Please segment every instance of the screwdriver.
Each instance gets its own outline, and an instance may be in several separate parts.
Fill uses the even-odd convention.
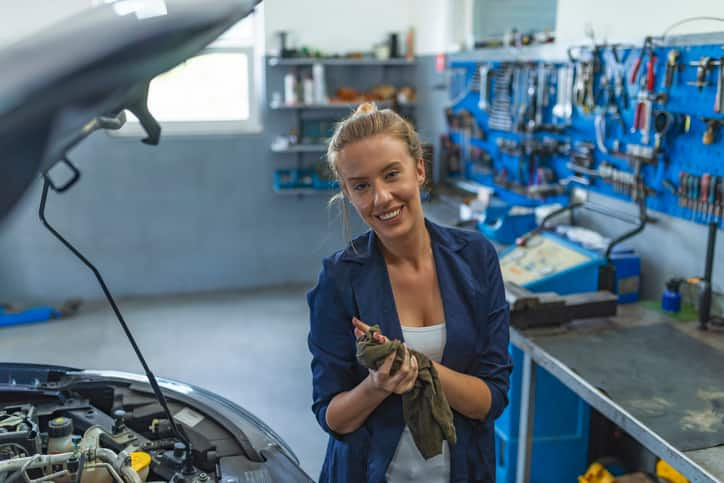
[[[709,222],[716,222],[716,196],[718,185],[718,176],[712,176],[711,180],[709,196]]]
[[[705,172],[700,179],[700,188],[699,192],[700,196],[699,201],[699,221],[707,222],[706,221],[707,206],[709,197],[709,187],[711,179],[711,175]]]

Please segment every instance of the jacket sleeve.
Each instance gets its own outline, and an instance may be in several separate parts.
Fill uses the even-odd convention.
[[[339,436],[330,430],[326,422],[326,412],[330,402],[336,394],[352,389],[357,383],[355,345],[353,330],[351,322],[352,316],[345,307],[339,284],[333,277],[334,262],[328,258],[324,263],[316,286],[307,295],[310,314],[310,331],[308,337],[308,344],[312,357],[311,367],[313,380],[313,402],[312,409],[321,427],[329,434]]]
[[[485,239],[485,245],[483,249],[485,254],[484,265],[487,276],[486,284],[487,288],[486,293],[490,300],[486,326],[482,329],[487,333],[482,337],[483,347],[479,353],[478,370],[477,375],[487,383],[491,393],[491,406],[486,420],[495,420],[500,416],[508,404],[509,379],[512,368],[512,360],[508,351],[509,341],[509,307],[505,297],[505,291],[498,257],[493,245]]]

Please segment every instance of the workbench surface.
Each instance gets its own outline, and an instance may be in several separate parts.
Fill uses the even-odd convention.
[[[654,453],[675,467],[693,482],[724,482],[724,330],[699,331],[696,322],[681,322],[638,304],[620,305],[618,315],[612,318],[575,321],[563,328],[518,330],[511,327],[511,342],[531,357],[532,361],[546,369],[602,414],[607,417]]]

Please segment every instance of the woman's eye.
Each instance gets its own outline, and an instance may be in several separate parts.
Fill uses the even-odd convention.
[[[388,173],[386,177],[389,179],[391,178],[395,178],[399,176],[399,171],[392,171]]]
[[[354,185],[353,188],[356,191],[360,191],[364,190],[367,186],[367,183],[361,183]]]

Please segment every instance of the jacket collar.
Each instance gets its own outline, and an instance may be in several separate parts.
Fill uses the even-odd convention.
[[[381,255],[379,246],[377,242],[377,236],[373,230],[369,230],[368,232],[360,236],[351,243],[355,249],[351,246],[347,248],[341,256],[341,260],[364,264],[368,262],[376,256]],[[467,244],[467,240],[452,231],[438,225],[425,218],[425,224],[430,235],[431,243],[445,247],[454,252],[458,252]]]
[[[465,351],[461,349],[465,342],[474,338],[475,334],[469,321],[474,316],[480,294],[480,288],[473,275],[471,268],[458,252],[467,244],[465,238],[454,231],[440,227],[426,220],[431,239],[445,315],[447,336],[442,362],[446,366],[459,371],[464,370],[466,358]],[[351,281],[357,315],[361,320],[370,324],[379,324],[384,334],[391,339],[404,340],[387,269],[382,252],[378,246],[374,232],[371,231],[358,239],[358,248],[357,253],[349,249],[345,252],[347,256],[341,258],[358,265],[359,269],[354,271]]]

